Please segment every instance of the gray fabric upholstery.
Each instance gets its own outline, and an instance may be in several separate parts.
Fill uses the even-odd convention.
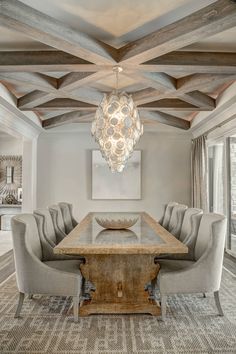
[[[57,241],[60,242],[66,235],[65,231],[65,227],[63,218],[61,210],[59,206],[60,205],[52,205],[47,209],[49,209],[54,227],[54,228],[56,235]]]
[[[185,244],[188,248],[188,253],[184,254],[168,255],[164,257],[158,257],[156,258],[174,259],[190,260],[194,260],[194,250],[197,237],[200,223],[202,217],[202,213],[203,213],[201,209],[193,208],[188,208],[185,212],[181,229],[180,234],[179,240]],[[159,261],[156,259],[157,263]]]
[[[57,241],[54,227],[50,213],[48,209],[44,208],[40,209],[38,209],[34,211],[34,214],[37,218],[37,216],[41,217],[36,219],[38,220],[42,220],[42,224],[39,230],[39,232],[41,239],[44,238],[45,238],[48,243],[53,247],[55,247],[57,243]],[[43,233],[43,235],[40,234]]]
[[[164,228],[168,229],[169,223],[171,216],[174,205],[175,206],[179,204],[175,202],[170,202],[166,205],[164,214],[160,221],[159,222]]]
[[[180,234],[179,240],[184,243],[186,243],[186,240],[194,234],[195,237],[197,237],[200,221],[201,218],[198,218],[199,220],[198,224],[196,225],[193,224],[194,216],[197,215],[202,215],[203,213],[204,212],[200,209],[194,208],[188,208],[185,212],[183,220],[181,229]]]
[[[220,287],[224,248],[224,243],[226,231],[226,219],[223,215],[213,214],[204,214],[201,219],[196,243],[195,248],[195,261],[177,260],[160,260],[161,269],[158,276],[158,282],[161,295],[183,293],[191,293],[202,292],[202,293],[218,291]]]
[[[66,235],[67,234],[69,234],[73,229],[74,228],[78,225],[78,223],[74,218],[72,212],[72,204],[64,202],[63,202],[58,203],[58,204],[61,210],[64,222],[65,228]]]
[[[188,247],[188,253],[186,254],[180,255],[176,255],[177,258],[193,260],[194,258],[194,253],[195,245],[198,233],[200,223],[203,213],[204,212],[200,209],[194,208],[190,208],[185,211],[185,212],[179,239],[182,242]]]
[[[79,260],[83,262],[84,262],[84,258],[80,256],[75,255],[75,256],[55,254],[53,250],[57,243],[57,241],[51,215],[48,209],[38,209],[34,211],[34,215],[37,223],[39,236],[41,241],[43,257],[43,261],[64,260]]]
[[[47,265],[52,268],[62,271],[66,271],[71,273],[78,274],[78,264],[79,264],[77,260],[66,260],[66,262],[62,262],[59,260],[55,260],[57,261],[51,261],[43,262]]]
[[[172,211],[171,216],[168,227],[168,231],[177,238],[179,238],[183,220],[187,206],[182,204],[177,204],[179,205],[174,206]]]
[[[12,218],[12,225],[13,245],[16,268],[17,285],[20,292],[28,294],[44,294],[66,296],[79,296],[81,291],[82,277],[79,268],[79,262],[77,262],[77,272],[72,271],[71,266],[71,261],[60,261],[60,270],[51,263],[52,266],[42,261],[42,254],[41,245],[36,222],[34,215],[30,214],[21,214]],[[73,270],[75,266],[75,263],[73,263]]]

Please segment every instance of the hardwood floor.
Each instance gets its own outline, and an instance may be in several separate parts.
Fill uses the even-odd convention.
[[[230,255],[226,253],[225,252],[224,261],[224,267],[228,270],[235,275],[236,275],[236,258],[235,258]]]
[[[13,250],[11,250],[9,251],[3,255],[0,256],[0,283],[7,279],[15,270],[14,258],[13,254]]]
[[[0,230],[0,256],[4,255],[5,254],[10,250],[11,250],[13,246],[12,245],[12,240],[11,231],[4,231]]]

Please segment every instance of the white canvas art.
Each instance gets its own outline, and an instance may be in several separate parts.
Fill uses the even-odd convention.
[[[112,173],[109,168],[106,162],[102,156],[100,150],[93,150],[92,153],[92,199],[141,199],[141,151],[134,151],[131,157],[128,161],[122,173]]]

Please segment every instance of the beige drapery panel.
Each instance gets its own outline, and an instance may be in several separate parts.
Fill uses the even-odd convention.
[[[204,135],[193,140],[192,145],[192,206],[194,207],[203,209],[206,212],[208,212],[208,184],[207,180],[208,176],[207,171],[207,155],[206,138]]]

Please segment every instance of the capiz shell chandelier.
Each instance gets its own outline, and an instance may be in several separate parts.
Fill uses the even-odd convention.
[[[91,132],[99,146],[103,157],[105,158],[112,172],[122,172],[126,163],[133,151],[135,146],[143,132],[143,126],[141,123],[138,111],[132,99],[132,97],[124,92],[119,93],[117,90],[109,94],[105,94],[95,114],[95,119],[92,124]],[[121,70],[120,66],[113,69],[117,75],[117,83],[118,81],[118,74]]]

